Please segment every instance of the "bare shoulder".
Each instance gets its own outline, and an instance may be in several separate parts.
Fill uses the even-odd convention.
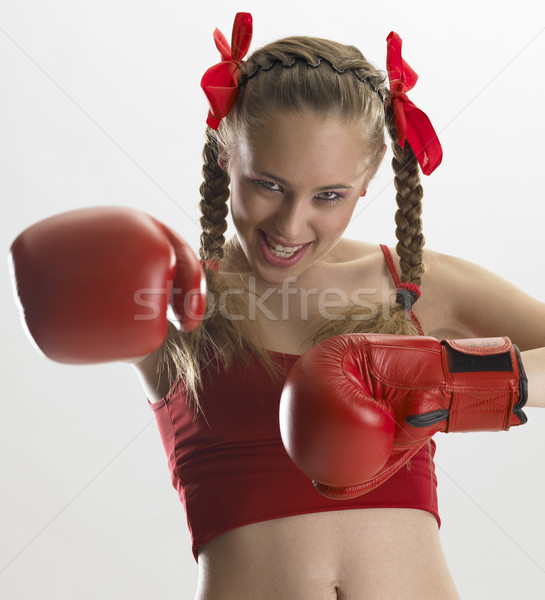
[[[425,249],[424,260],[426,270],[422,278],[422,298],[415,307],[415,313],[418,317],[418,309],[432,310],[431,305],[444,307],[439,312],[446,328],[454,332],[461,337],[484,337],[509,336],[522,350],[545,346],[545,305],[499,275],[472,261]]]
[[[472,261],[425,248],[423,259],[425,270],[421,278],[421,297],[413,308],[413,312],[420,322],[426,334],[439,338],[461,338],[507,336],[523,350],[545,346],[545,304],[529,295],[499,275]],[[342,257],[349,266],[347,273],[361,278],[363,273],[366,281],[379,276],[390,277],[389,269],[380,246],[346,239],[341,247]],[[395,270],[401,274],[400,262],[395,248],[389,247]]]

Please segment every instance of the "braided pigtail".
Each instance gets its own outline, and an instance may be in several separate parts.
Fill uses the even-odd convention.
[[[421,276],[424,272],[423,255],[424,237],[422,231],[422,222],[421,218],[422,208],[423,189],[420,183],[420,176],[418,163],[414,153],[407,141],[403,149],[397,142],[397,134],[392,110],[390,105],[386,112],[386,120],[387,128],[392,139],[392,146],[393,154],[392,165],[395,175],[394,184],[397,191],[396,198],[398,209],[395,215],[397,244],[396,250],[400,259],[401,274],[400,278],[403,283],[410,283],[420,286],[421,282]]]
[[[230,179],[228,173],[220,166],[218,158],[218,147],[216,133],[208,126],[205,133],[206,141],[203,151],[203,181],[200,187],[201,200],[200,207],[202,215],[200,221],[202,229],[200,240],[200,256],[203,261],[214,261],[218,263],[223,257],[223,246],[225,242],[224,234],[227,228],[227,218],[228,210],[227,203],[230,193],[229,187]]]

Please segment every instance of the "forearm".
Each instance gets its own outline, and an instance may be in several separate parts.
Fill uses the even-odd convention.
[[[521,353],[522,360],[528,381],[528,399],[526,405],[528,407],[540,407],[545,408],[545,348],[538,348],[531,350],[525,351]]]

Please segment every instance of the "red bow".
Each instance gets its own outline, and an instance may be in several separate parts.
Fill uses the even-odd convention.
[[[390,85],[390,99],[392,103],[399,146],[404,147],[406,139],[413,150],[422,170],[425,175],[430,175],[442,161],[442,149],[436,133],[427,115],[413,104],[408,98],[406,92],[413,88],[417,81],[419,75],[402,59],[401,52],[402,41],[397,33],[391,32],[387,39],[387,68]]]
[[[247,53],[252,39],[252,18],[251,13],[236,13],[233,27],[231,44],[231,48],[224,35],[216,28],[214,32],[214,41],[222,57],[222,61],[208,69],[202,77],[201,86],[207,97],[210,108],[207,123],[212,129],[216,130],[222,118],[228,114],[235,102],[238,94],[239,66],[242,60]]]

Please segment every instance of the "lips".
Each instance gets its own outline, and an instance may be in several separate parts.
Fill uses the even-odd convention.
[[[266,261],[274,266],[285,267],[289,267],[297,263],[302,257],[312,242],[304,244],[295,244],[285,245],[265,234],[265,232],[258,230],[259,235],[258,237],[260,246],[264,257]]]
[[[288,257],[292,255],[298,250],[302,248],[306,244],[294,245],[292,244],[288,245],[284,245],[280,243],[266,234],[265,235],[266,241],[271,249],[274,250],[277,255],[280,256]]]

